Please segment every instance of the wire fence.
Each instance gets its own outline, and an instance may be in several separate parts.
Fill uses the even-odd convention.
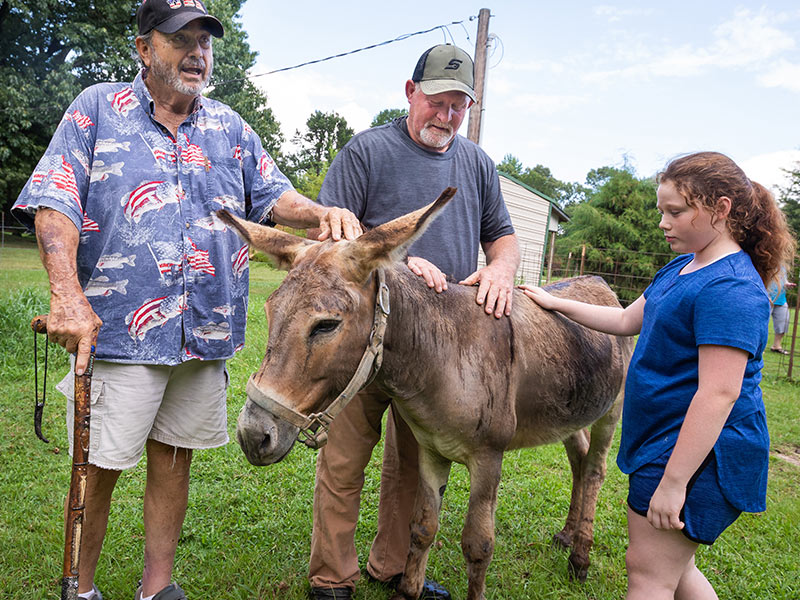
[[[676,255],[667,253],[658,253],[638,252],[620,248],[618,249],[595,248],[585,244],[577,246],[576,245],[556,244],[546,274],[551,280],[583,275],[596,275],[602,277],[616,292],[622,304],[626,306],[640,296],[658,270],[669,262]]]

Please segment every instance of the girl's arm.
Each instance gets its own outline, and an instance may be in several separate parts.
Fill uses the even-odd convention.
[[[543,308],[550,310],[556,310],[572,320],[582,325],[608,334],[629,336],[638,334],[641,329],[643,317],[643,311],[646,300],[642,295],[626,308],[595,305],[573,300],[558,297],[550,294],[541,288],[533,286],[522,285],[518,288]]]
[[[698,350],[699,384],[688,410],[674,449],[665,469],[664,475],[651,500],[647,516],[649,522],[657,529],[682,529],[684,525],[678,517],[685,501],[686,485],[711,451],[740,393],[748,355],[745,350],[728,346],[700,345]]]

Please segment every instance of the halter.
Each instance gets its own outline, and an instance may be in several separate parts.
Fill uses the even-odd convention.
[[[378,285],[373,322],[368,345],[354,374],[345,388],[329,406],[323,411],[306,416],[282,404],[265,393],[256,385],[252,374],[246,385],[248,399],[277,417],[299,427],[298,440],[310,447],[316,449],[326,445],[329,426],[335,417],[341,412],[357,393],[371,382],[381,367],[383,355],[383,341],[390,309],[390,296],[383,269],[377,269]]]

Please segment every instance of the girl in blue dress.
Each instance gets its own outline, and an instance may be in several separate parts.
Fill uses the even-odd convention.
[[[672,250],[681,254],[659,271],[643,294],[625,309],[591,305],[556,297],[537,287],[521,286],[522,290],[545,309],[554,310],[581,324],[614,335],[640,335],[627,374],[618,465],[629,477],[628,514],[629,547],[627,553],[628,599],[717,599],[714,589],[695,565],[694,557],[698,544],[710,544],[743,512],[765,511],[769,439],[760,387],[762,356],[767,342],[770,305],[766,287],[793,257],[794,243],[782,213],[766,188],[750,180],[732,160],[720,153],[704,152],[677,158],[659,176],[657,207],[662,216],[659,226]]]

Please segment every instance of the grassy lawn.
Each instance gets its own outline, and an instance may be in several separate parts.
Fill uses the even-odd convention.
[[[43,429],[51,444],[41,443],[33,434],[33,339],[27,323],[36,314],[47,311],[47,283],[34,244],[11,237],[0,254],[0,362],[2,369],[0,415],[0,454],[3,458],[0,488],[0,597],[21,600],[58,598],[63,550],[62,505],[68,484],[71,463],[67,453],[63,398],[53,387],[68,369],[64,351],[50,346],[50,371]],[[315,452],[299,446],[279,465],[260,468],[250,466],[234,441],[225,447],[196,453],[187,517],[179,546],[175,577],[192,599],[306,599]],[[506,458],[497,514],[496,552],[487,579],[487,599],[610,599],[624,596],[625,509],[626,481],[610,459],[608,478],[598,504],[593,562],[586,584],[570,582],[566,573],[566,554],[551,547],[550,536],[561,528],[569,500],[569,467],[560,445],[509,453]],[[743,515],[712,547],[700,549],[697,561],[723,599],[800,599],[797,544],[800,539],[800,466],[774,454],[771,463],[767,513]],[[109,529],[96,580],[107,600],[131,599],[141,571],[143,532],[141,509],[144,480],[144,464],[121,476],[112,505]],[[455,465],[445,497],[440,531],[431,553],[428,575],[444,583],[457,599],[466,596],[466,578],[459,537],[469,494],[465,468]],[[264,263],[251,263],[250,324],[247,347],[230,362],[229,430],[233,438],[236,416],[244,401],[247,376],[259,365],[268,334],[261,305],[283,277]],[[795,383],[777,375],[787,369],[779,355],[767,353],[763,384],[774,451],[800,459],[800,371],[795,371]],[[374,535],[379,481],[380,446],[368,468],[356,543],[363,563]],[[382,600],[390,595],[385,587],[362,581],[354,598],[361,600]]]

